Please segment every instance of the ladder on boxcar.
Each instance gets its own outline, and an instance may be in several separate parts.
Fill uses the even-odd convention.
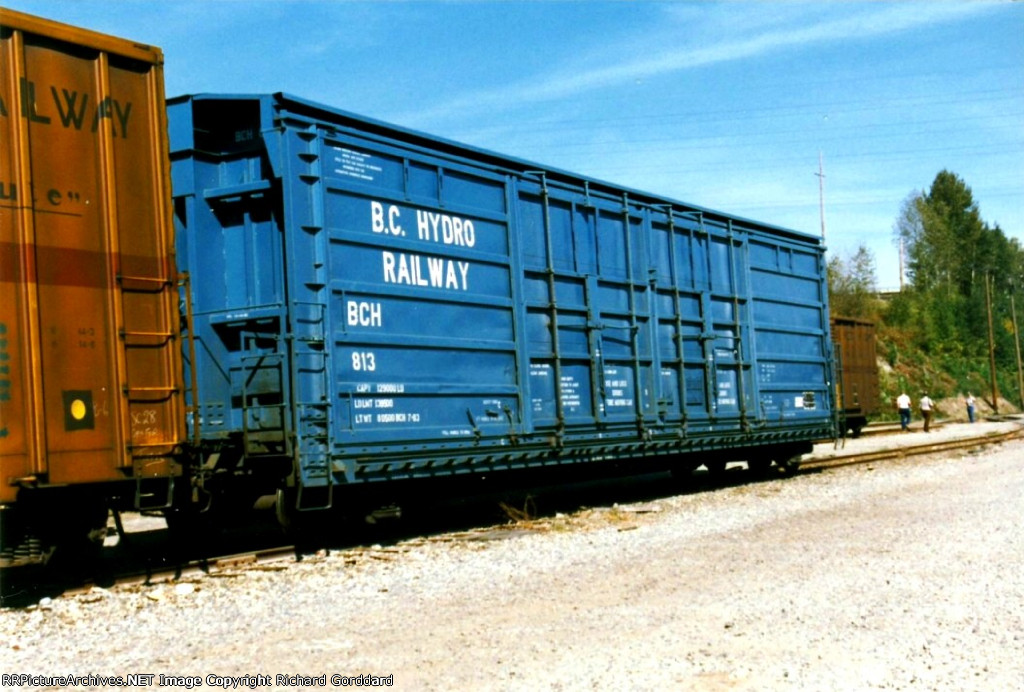
[[[333,500],[333,478],[331,464],[329,357],[325,335],[327,315],[327,307],[324,303],[296,302],[292,304],[291,379],[293,415],[297,440],[295,462],[298,466],[301,480],[295,500],[295,508],[300,511],[330,508]]]
[[[247,461],[289,458],[302,478],[296,500],[296,509],[329,508],[331,499],[330,454],[330,404],[328,394],[328,359],[325,338],[326,305],[315,303],[293,304],[290,315],[279,314],[274,320],[286,326],[273,336],[274,350],[258,351],[257,342],[271,338],[267,331],[249,331],[241,336],[249,344],[240,360],[241,380],[242,443]],[[308,480],[321,480],[326,488],[322,502],[310,501],[308,492],[304,499],[302,490]]]
[[[122,348],[121,357],[123,416],[128,455],[132,463],[136,487],[134,497],[134,508],[141,510],[164,509],[172,505],[175,482],[175,458],[180,452],[178,434],[180,423],[179,414],[174,402],[182,393],[174,366],[177,361],[170,349],[177,348],[177,332],[173,325],[178,313],[171,314],[165,294],[176,289],[176,281],[170,276],[137,276],[120,273],[116,276],[119,341]],[[158,352],[157,359],[145,356]]]

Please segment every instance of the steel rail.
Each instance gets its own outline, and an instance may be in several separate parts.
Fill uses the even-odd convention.
[[[825,459],[813,459],[800,463],[799,471],[814,471],[876,462],[886,460],[900,460],[911,457],[979,447],[1006,442],[1024,435],[1024,427],[1000,433],[991,433],[983,436],[892,448],[857,454],[837,456]]]

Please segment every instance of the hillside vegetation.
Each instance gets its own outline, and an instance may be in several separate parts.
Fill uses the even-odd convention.
[[[940,403],[940,416],[966,418],[962,398],[970,391],[976,398],[982,416],[993,410],[993,390],[990,365],[994,357],[999,413],[1017,412],[1021,403],[1017,367],[1019,342],[1014,312],[1024,310],[1024,251],[1017,240],[1008,238],[999,226],[984,223],[969,186],[955,174],[944,170],[937,175],[928,192],[913,193],[905,200],[894,226],[896,244],[901,243],[906,260],[906,280],[900,292],[886,300],[877,298],[873,254],[863,246],[849,258],[831,257],[828,268],[832,314],[870,319],[878,324],[878,355],[883,419],[895,418],[895,399],[903,389],[916,401],[924,392]],[[1024,314],[1016,316],[1018,328],[1024,319]]]

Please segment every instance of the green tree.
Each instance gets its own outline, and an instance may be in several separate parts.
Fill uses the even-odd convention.
[[[989,226],[983,219],[970,187],[956,174],[944,169],[936,177],[927,192],[914,192],[904,200],[893,229],[906,254],[908,283],[897,299],[891,302],[885,317],[886,324],[899,329],[904,343],[920,352],[937,357],[932,363],[943,363],[975,377],[988,366],[988,310],[986,283],[990,282],[996,358],[1000,368],[1015,366],[1015,341],[1010,304],[1012,294],[1018,306],[1024,306],[1024,252],[1017,240],[1009,239],[998,225]]]
[[[987,236],[989,230],[982,220],[970,187],[954,173],[943,170],[936,177],[927,193],[915,193],[905,200],[896,224],[897,235],[903,242],[908,261],[908,277],[918,292],[938,292],[946,296],[967,296],[984,287],[983,276],[992,258],[992,244]]]
[[[1006,272],[1005,237],[1000,230],[989,228],[982,219],[970,188],[957,174],[944,170],[938,174],[927,192],[913,194],[905,200],[895,226],[897,236],[902,242],[907,256],[911,295],[921,348],[929,353],[978,353],[977,336],[985,333],[985,277],[997,272]]]
[[[834,254],[829,260],[827,268],[831,314],[838,316],[877,319],[875,260],[870,250],[865,245],[861,245],[846,259]]]
[[[971,190],[961,178],[944,169],[937,175],[925,200],[926,218],[925,228],[934,230],[936,234],[935,248],[942,250],[942,267],[945,273],[949,292],[963,296],[970,296],[978,285],[983,287],[982,280],[990,257],[986,256],[989,250],[989,230],[982,220]]]

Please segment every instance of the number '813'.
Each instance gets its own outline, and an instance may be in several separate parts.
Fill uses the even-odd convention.
[[[372,352],[357,352],[352,352],[352,367],[354,371],[375,371],[376,367],[375,354]]]

